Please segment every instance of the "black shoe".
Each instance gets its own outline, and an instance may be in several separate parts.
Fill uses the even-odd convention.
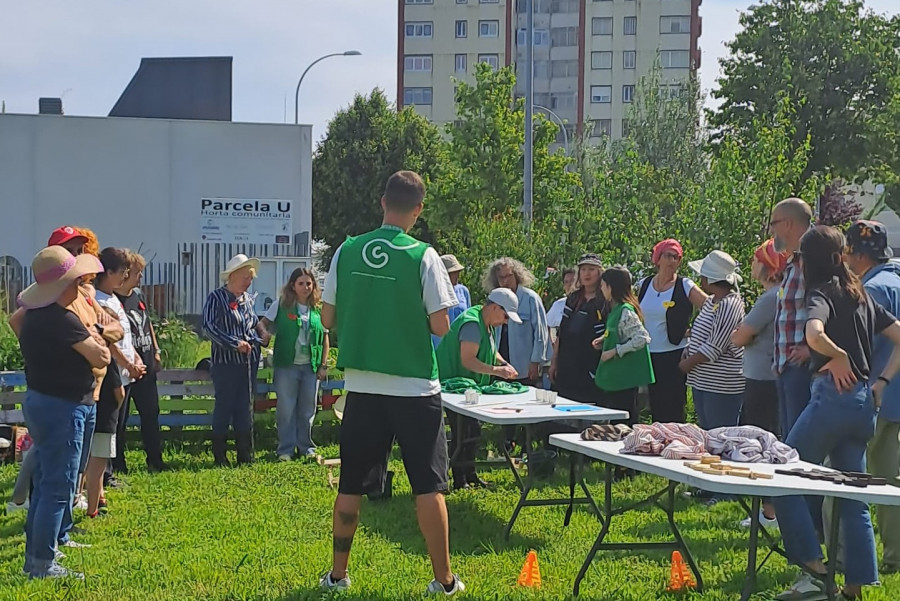
[[[117,489],[124,487],[124,483],[114,476],[110,476],[104,483],[104,488]]]
[[[214,465],[218,467],[230,467],[231,465],[227,459],[226,448],[226,436],[212,436],[212,452],[214,460]]]
[[[254,458],[252,433],[250,432],[235,433],[237,456],[237,464],[248,464],[252,463]]]
[[[470,484],[467,482],[459,482],[455,480],[454,479],[453,489],[454,491],[467,490],[471,488]]]
[[[472,475],[467,478],[466,483],[468,487],[477,488],[484,488],[486,489],[492,487],[489,483],[480,478],[476,475]]]

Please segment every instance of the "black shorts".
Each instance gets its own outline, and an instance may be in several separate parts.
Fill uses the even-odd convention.
[[[780,432],[779,421],[778,394],[775,380],[767,381],[745,379],[745,389],[742,404],[740,424],[756,426],[768,431],[778,436]]]
[[[398,442],[406,472],[414,495],[449,491],[447,445],[440,394],[427,397],[400,397],[348,392],[340,433],[340,456],[341,460],[339,493],[351,495],[380,493],[384,487],[388,461],[394,439]]]

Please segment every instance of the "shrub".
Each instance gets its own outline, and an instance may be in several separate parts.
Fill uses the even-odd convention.
[[[4,311],[0,310],[0,371],[19,371],[25,368],[18,341],[8,322],[9,315]]]
[[[152,320],[160,350],[161,361],[163,369],[186,368],[194,368],[205,344],[188,323],[175,317],[169,317],[162,319],[154,316]]]

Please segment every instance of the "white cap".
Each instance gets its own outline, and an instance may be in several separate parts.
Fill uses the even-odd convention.
[[[515,323],[520,324],[523,322],[517,313],[518,307],[518,300],[516,295],[509,288],[495,288],[488,296],[487,301],[501,306],[505,311],[509,319]]]

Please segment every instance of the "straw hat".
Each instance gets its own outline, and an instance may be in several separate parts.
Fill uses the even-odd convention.
[[[220,277],[221,281],[226,282],[231,274],[245,267],[250,267],[258,272],[260,265],[260,261],[255,258],[249,258],[243,254],[238,254],[228,261],[226,265],[225,270],[220,273]]]
[[[27,309],[35,309],[48,306],[56,302],[69,286],[83,276],[104,272],[103,266],[94,255],[84,254],[76,258],[61,246],[50,246],[37,253],[32,262],[32,270],[36,281],[19,294],[17,301],[19,305]]]

